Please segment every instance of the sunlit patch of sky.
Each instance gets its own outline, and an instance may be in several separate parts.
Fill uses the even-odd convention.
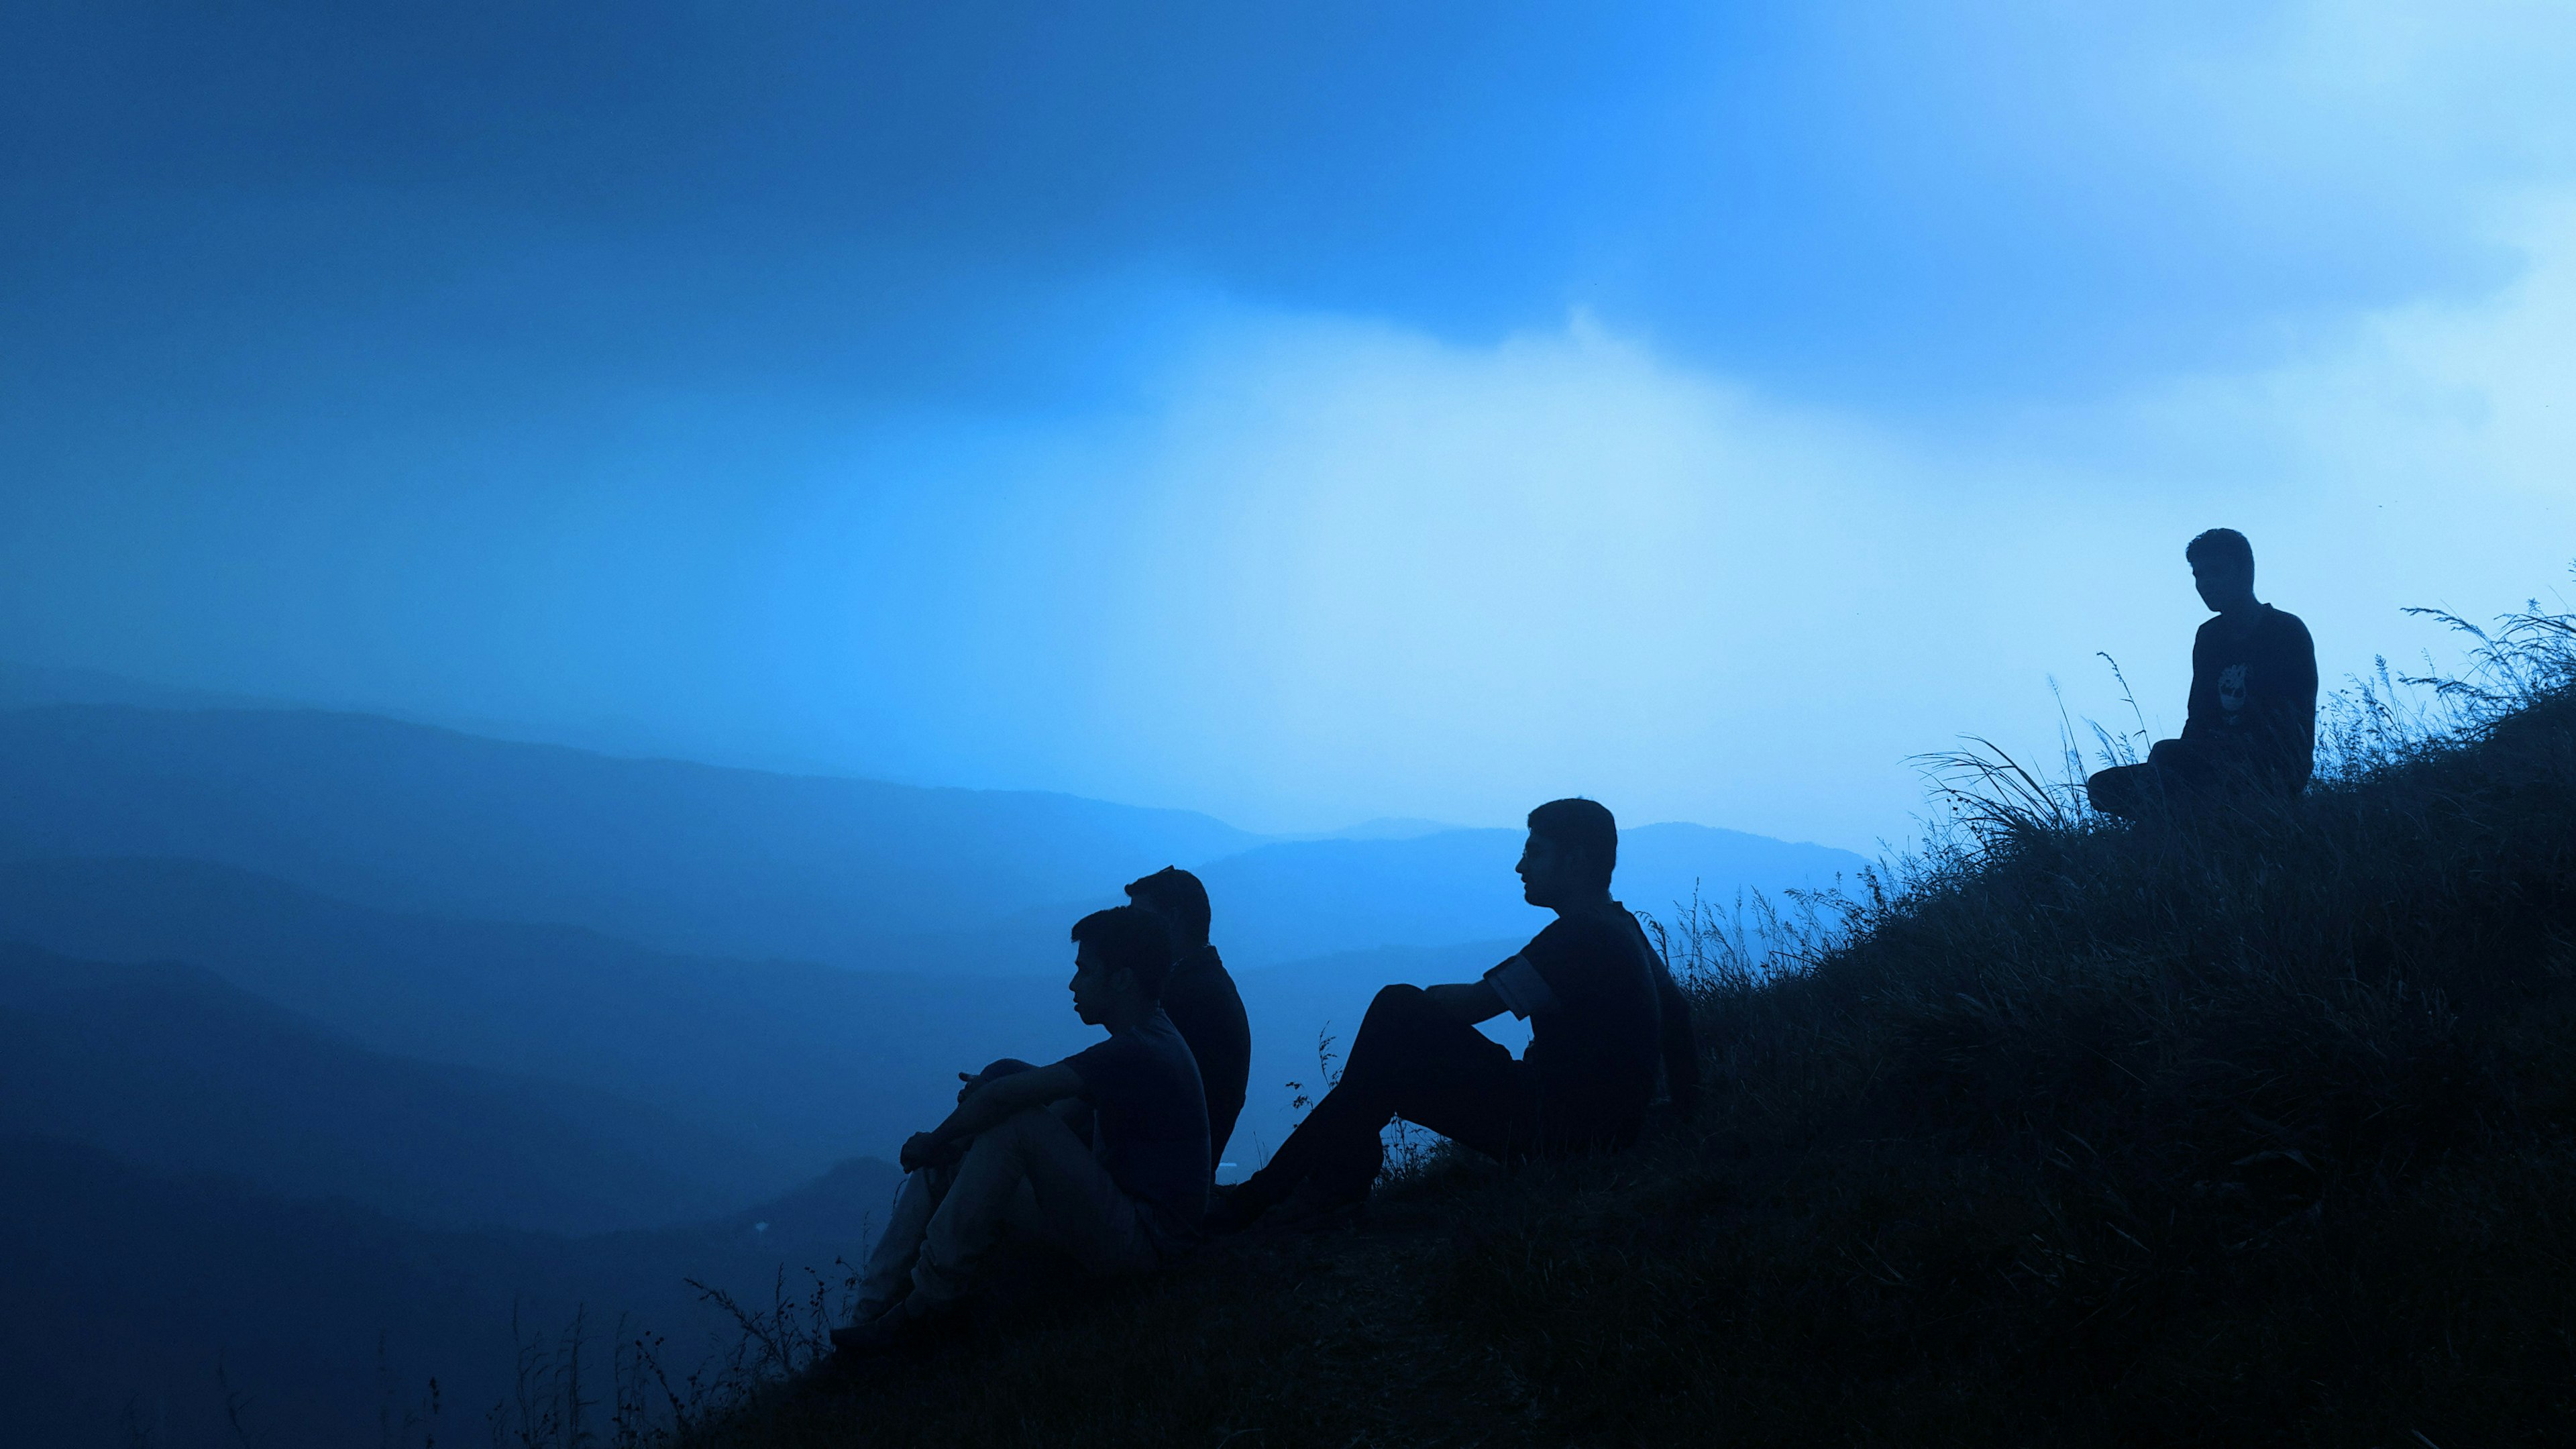
[[[2310,619],[2330,678],[2439,640],[2396,612],[2414,602],[2490,613],[2557,585],[2576,546],[2576,101],[2576,19],[2557,5],[1795,6],[635,7],[611,23],[572,7],[272,8],[221,18],[13,5],[0,234],[0,655],[730,758],[788,761],[925,782],[1058,788],[1305,830],[1390,814],[1489,823],[1571,790],[1621,809],[1857,846],[1908,834],[1921,789],[1905,758],[1974,731],[2035,754],[2054,736],[2053,678],[2077,715],[2126,719],[2099,651],[2117,657],[2156,726],[2177,727],[2193,600],[2179,545],[2214,522],[2255,536],[2266,594]]]

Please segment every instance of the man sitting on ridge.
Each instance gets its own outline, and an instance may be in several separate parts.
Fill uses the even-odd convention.
[[[2318,677],[2311,636],[2299,618],[2255,599],[2254,558],[2246,537],[2232,529],[2215,528],[2194,537],[2185,550],[2199,595],[2218,616],[2199,626],[2192,652],[2193,671],[2182,738],[2156,742],[2145,762],[2098,771],[2086,783],[2094,809],[2130,820],[2231,793],[2292,797],[2304,789],[2312,774]]]
[[[1212,1163],[1220,1164],[1246,1098],[1250,1057],[1248,1018],[1236,986],[1210,941],[1211,907],[1204,885],[1194,874],[1173,866],[1131,882],[1125,889],[1132,903],[1159,916],[1171,931],[1177,958],[1161,993],[1161,1003],[1193,1053],[1206,1099]]]
[[[1107,1040],[1046,1067],[1003,1061],[968,1082],[954,1111],[938,1127],[907,1139],[898,1158],[907,1174],[887,1227],[862,1272],[855,1323],[832,1334],[835,1346],[854,1353],[887,1347],[956,1306],[975,1282],[978,1267],[1003,1236],[1054,1247],[1096,1273],[1145,1271],[1197,1236],[1212,1178],[1204,1100],[1195,1063],[1158,999],[1172,963],[1171,939],[1159,916],[1131,905],[1085,915],[1070,931],[1078,951],[1070,987],[1077,1016],[1110,1032]],[[1076,1098],[1092,1108],[1092,1140],[1087,1146],[1053,1106]]]
[[[1696,1047],[1686,1002],[1631,914],[1609,895],[1618,835],[1611,811],[1591,800],[1565,798],[1534,809],[1518,870],[1527,902],[1555,910],[1558,918],[1515,955],[1470,984],[1384,987],[1373,1000],[1355,1036],[1341,1078],[1260,1172],[1220,1195],[1210,1226],[1224,1231],[1246,1226],[1276,1204],[1294,1200],[1301,1216],[1363,1202],[1383,1162],[1381,1131],[1396,1116],[1502,1160],[1626,1145],[1637,1137],[1655,1091],[1659,1056],[1674,1106],[1687,1116],[1698,1088]],[[1474,1027],[1506,1010],[1532,1021],[1532,1039],[1521,1061]]]

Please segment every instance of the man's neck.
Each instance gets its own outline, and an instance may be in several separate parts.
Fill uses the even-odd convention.
[[[1105,1030],[1114,1035],[1130,1031],[1151,1015],[1158,1005],[1156,1001],[1139,998],[1134,1000],[1111,1003],[1105,1007],[1099,1023]]]
[[[1608,910],[1614,902],[1606,886],[1596,891],[1585,893],[1574,899],[1555,903],[1552,907],[1560,919]]]
[[[2250,594],[2241,601],[2233,603],[2219,612],[2219,618],[2225,628],[2232,634],[2240,636],[2250,631],[2262,616],[2265,606]]]

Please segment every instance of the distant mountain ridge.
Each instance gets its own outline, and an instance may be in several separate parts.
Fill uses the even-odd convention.
[[[1230,965],[1245,970],[1388,948],[1446,949],[1464,942],[1529,939],[1554,917],[1524,902],[1515,868],[1526,835],[1517,829],[1444,829],[1400,836],[1271,842],[1199,866],[1214,911],[1213,938]],[[1869,863],[1848,851],[1683,823],[1623,828],[1613,893],[1632,910],[1670,920],[1695,897],[1720,910],[1731,908],[1741,893],[1825,889],[1854,880]],[[915,942],[904,954],[923,960],[976,962],[998,973],[1014,963],[1061,957],[1065,926],[1083,911],[1117,902],[1117,882],[1083,900],[1053,902],[942,941]]]
[[[203,859],[259,873],[359,904],[485,919],[578,925],[665,950],[880,965],[904,942],[1035,905],[1082,895],[1167,864],[1198,865],[1261,840],[1203,815],[1114,805],[1064,795],[944,790],[597,755],[555,746],[508,743],[365,715],[259,710],[152,710],[123,705],[52,705],[0,713],[0,858],[139,857]]]
[[[162,710],[241,709],[275,709],[292,707],[276,700],[257,696],[147,682],[91,669],[34,665],[0,659],[0,711],[56,705],[113,705]]]
[[[1063,928],[1083,911],[1118,902],[1123,882],[1170,863],[1198,870],[1217,901],[1219,944],[1249,967],[1392,945],[1434,946],[1536,932],[1546,916],[1521,904],[1512,872],[1520,831],[1451,829],[1420,821],[1370,821],[1353,838],[1269,840],[1200,815],[1033,793],[944,790],[593,754],[558,746],[511,743],[369,716],[274,710],[154,710],[125,705],[54,705],[0,713],[0,860],[116,857],[208,860],[359,905],[451,917],[577,926],[659,950],[739,959],[773,957],[930,974],[1053,972],[1063,960]],[[1682,823],[1624,829],[1617,890],[1631,907],[1663,915],[1698,888],[1723,901],[1741,890],[1825,886],[1865,864],[1851,853]]]
[[[1218,907],[1220,941],[1232,961],[1261,966],[1330,954],[1396,946],[1438,947],[1466,941],[1534,936],[1553,916],[1523,902],[1515,869],[1526,834],[1518,829],[1448,830],[1400,838],[1352,839],[1268,844],[1212,862],[1199,871]],[[1855,875],[1867,862],[1847,851],[1674,822],[1622,828],[1613,892],[1630,909],[1667,917],[1698,893],[1721,905],[1741,891],[1823,888]]]
[[[1359,839],[1264,840],[1203,817],[1049,796],[934,790],[583,754],[353,715],[66,704],[0,714],[0,937],[102,962],[191,964],[373,1052],[543,1082],[665,1114],[713,1160],[739,1152],[735,1202],[768,1193],[853,1153],[883,1153],[945,1109],[954,1071],[1004,1055],[1061,1054],[1092,1039],[1066,1008],[1067,927],[1084,911],[1119,901],[1124,881],[1169,862],[1195,866],[1213,895],[1216,940],[1254,1007],[1255,1077],[1247,1122],[1275,1123],[1286,1080],[1308,1081],[1318,1032],[1352,1029],[1379,984],[1469,977],[1545,926],[1549,914],[1523,904],[1513,869],[1523,833],[1381,821]],[[1687,824],[1624,830],[1617,891],[1631,907],[1665,916],[1696,889],[1725,905],[1740,891],[1827,885],[1861,867],[1851,854]]]
[[[735,1202],[776,1191],[843,1157],[885,1153],[951,1100],[955,1071],[1013,1051],[1072,1050],[1091,1039],[1056,991],[1027,983],[997,992],[979,980],[861,972],[803,962],[727,960],[662,953],[575,928],[452,919],[349,905],[287,883],[200,861],[104,860],[0,862],[0,941],[22,941],[63,956],[125,964],[185,961],[375,1051],[521,1078],[548,1080],[642,1104],[746,1150]]]

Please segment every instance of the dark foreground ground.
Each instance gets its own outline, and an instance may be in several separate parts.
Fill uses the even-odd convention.
[[[851,1373],[809,1372],[698,1418],[691,1445],[1321,1445],[2279,1443],[2451,1448],[2576,1442],[2576,719],[2562,627],[2527,629],[2495,696],[2434,728],[2355,702],[2340,715],[2326,779],[2305,800],[2143,828],[2102,825],[1994,777],[1966,798],[1955,844],[1791,922],[1682,921],[1669,946],[1695,985],[1712,1087],[1699,1115],[1622,1157],[1505,1172],[1432,1159],[1390,1184],[1357,1227],[1220,1245],[1166,1277],[1087,1301],[1060,1288],[1027,1289],[946,1342]]]

